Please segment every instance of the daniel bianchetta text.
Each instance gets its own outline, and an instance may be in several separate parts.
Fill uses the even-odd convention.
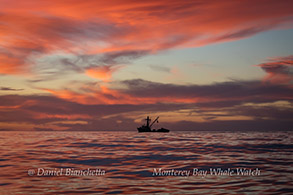
[[[65,168],[38,168],[36,169],[29,169],[28,171],[28,175],[31,176],[104,176],[106,173],[106,171],[101,169],[89,169],[91,168],[83,169]]]
[[[199,168],[188,169],[184,170],[172,169],[154,168],[152,172],[152,176],[179,176],[184,177],[195,176],[204,178],[208,176],[259,176],[261,175],[261,171],[257,168],[253,169],[249,168],[229,168],[225,169],[221,168],[198,169]]]

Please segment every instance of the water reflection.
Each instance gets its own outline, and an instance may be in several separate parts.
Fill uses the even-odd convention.
[[[160,193],[179,194],[187,193],[194,194],[227,194],[227,192],[239,194],[249,193],[264,194],[277,193],[290,194],[290,186],[292,186],[292,156],[293,152],[292,133],[288,132],[267,133],[257,132],[238,133],[220,132],[174,132],[167,134],[138,134],[134,132],[1,132],[0,141],[1,145],[0,162],[0,187],[8,194],[93,194],[97,193],[116,194]],[[205,177],[195,176],[184,177],[174,176],[153,176],[153,168],[184,170],[191,170],[195,168],[208,171],[212,168],[233,169],[240,168],[253,169],[258,168],[262,171],[260,176],[215,176],[209,175]],[[98,168],[106,171],[105,176],[28,176],[28,169],[36,170],[40,168],[53,168],[94,169]]]

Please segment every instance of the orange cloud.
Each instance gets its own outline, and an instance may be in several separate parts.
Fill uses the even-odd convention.
[[[254,83],[253,87],[242,88],[242,84],[232,83],[227,83],[217,86],[179,86],[165,85],[157,83],[156,85],[150,86],[146,86],[142,89],[134,89],[134,92],[120,89],[111,89],[104,85],[100,85],[99,89],[85,86],[83,91],[75,92],[67,89],[59,90],[46,90],[59,98],[85,105],[117,105],[121,104],[136,105],[155,104],[159,103],[168,104],[191,104],[195,103],[200,104],[217,104],[217,102],[228,102],[226,101],[237,102],[248,101],[252,99],[257,99],[260,97],[267,96],[263,99],[270,100],[281,99],[292,100],[290,92],[289,95],[286,87],[285,93],[275,94],[274,90],[279,90],[275,86],[271,86],[271,92],[268,93],[268,89],[258,83]],[[243,84],[245,87],[252,84],[248,82]],[[143,87],[137,82],[138,87]],[[239,88],[239,90],[235,90],[235,88]],[[223,91],[220,94],[219,91]]]
[[[107,66],[101,66],[91,67],[87,69],[86,69],[85,73],[90,77],[101,80],[105,82],[109,82],[112,76],[113,72],[117,71],[120,67],[121,66],[109,66],[105,65]]]
[[[19,74],[23,73],[22,68],[23,70],[22,64],[23,66],[23,61],[19,59],[10,57],[4,54],[0,55],[0,61],[1,65],[0,74]]]
[[[226,101],[234,102],[261,101],[284,100],[292,100],[292,92],[290,87],[286,85],[271,84],[266,86],[259,81],[233,82],[216,83],[212,85],[184,85],[166,84],[147,81],[139,79],[131,80],[104,84],[99,86],[91,84],[86,84],[82,87],[73,91],[68,89],[58,90],[46,90],[49,92],[60,98],[70,101],[86,105],[93,105],[97,104],[102,105],[126,104],[135,105],[154,104],[158,103],[175,104],[179,103],[184,104],[190,104],[194,103],[201,104],[211,104],[219,102],[228,102]],[[112,88],[107,87],[111,84]],[[116,87],[115,84],[119,84]]]
[[[87,92],[74,92],[66,89],[62,90],[57,90],[45,89],[49,92],[60,98],[71,101],[72,102],[76,102],[82,104],[90,105],[101,104],[127,104],[136,105],[143,104],[166,103],[193,103],[197,102],[200,98],[188,97],[171,97],[167,96],[159,97],[143,97],[135,96],[128,94],[122,92],[118,90],[111,89],[103,85],[101,85],[99,90],[87,88]],[[205,98],[206,102],[208,100]]]
[[[66,119],[70,120],[81,119],[89,119],[93,118],[88,115],[74,114],[70,114],[64,115],[66,114],[49,114],[41,113],[37,113],[37,115],[33,117],[36,119],[46,119],[50,118],[57,119]]]
[[[55,0],[45,1],[28,0],[24,1],[12,0],[1,0],[0,14],[0,45],[1,73],[8,74],[16,74],[24,70],[28,71],[41,55],[50,55],[60,51],[75,54],[98,54],[107,52],[133,50],[147,50],[153,52],[179,47],[192,47],[219,42],[235,40],[251,36],[257,33],[279,27],[288,28],[293,14],[293,2],[286,0],[264,0],[252,1],[248,0],[238,1],[182,1],[152,0],[148,1],[120,0],[101,1],[93,0],[81,1],[73,0],[59,1]],[[107,80],[109,76],[105,70],[88,70],[89,75]]]
[[[229,84],[221,86],[212,86],[207,88],[198,86],[185,86],[155,83],[149,83],[146,81],[134,80],[130,86],[130,91],[122,89],[112,89],[103,84],[99,86],[95,86],[85,85],[77,91],[74,91],[67,89],[58,90],[44,89],[59,98],[85,105],[110,105],[125,104],[134,105],[153,104],[160,103],[173,104],[182,103],[186,104],[199,103],[210,103],[222,101],[244,101],[250,98],[249,92],[230,97],[225,94],[230,92],[235,88],[234,84]],[[223,92],[220,94],[216,93],[219,89],[216,88],[223,88]],[[133,90],[131,85],[137,86]],[[239,92],[235,92],[236,95]],[[281,94],[277,97],[281,97]],[[282,97],[283,98],[289,98],[287,97]],[[207,90],[208,88],[212,89]]]
[[[54,95],[5,95],[0,96],[0,123],[1,129],[13,129],[17,130],[23,126],[22,129],[49,130],[78,130],[85,129],[89,130],[106,129],[114,129],[117,127],[113,121],[122,121],[121,127],[130,129],[138,124],[133,123],[149,113],[153,113],[162,114],[166,120],[172,123],[172,129],[176,129],[180,130],[186,127],[203,125],[208,129],[216,129],[223,124],[217,122],[226,121],[232,127],[239,126],[245,129],[250,129],[259,125],[265,129],[269,126],[272,130],[280,128],[280,125],[286,129],[292,128],[292,107],[290,103],[292,100],[292,89],[286,85],[282,85],[270,83],[264,85],[258,81],[235,81],[231,82],[217,83],[210,85],[181,85],[158,83],[136,79],[120,82],[115,89],[107,87],[111,84],[117,84],[117,82],[109,83],[99,86],[95,83],[87,83],[74,91],[68,89],[58,90],[46,90]],[[184,127],[181,125],[187,122]],[[175,128],[175,124],[180,125]],[[189,122],[197,122],[192,124]]]

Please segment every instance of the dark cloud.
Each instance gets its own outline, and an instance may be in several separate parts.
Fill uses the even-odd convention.
[[[284,121],[288,121],[293,120],[293,101],[290,106],[283,108],[284,107],[270,106],[269,105],[259,106],[255,105],[251,106],[237,106],[232,109],[230,109],[230,114],[236,114],[241,115],[254,117],[256,119],[276,119]]]
[[[79,63],[78,59],[72,59],[66,58],[62,58],[61,60],[60,58],[60,63],[62,66],[60,67],[64,67],[65,70],[72,70],[76,72],[82,72],[83,70]]]
[[[18,89],[7,87],[0,87],[0,90],[5,91],[21,91],[24,89]]]
[[[137,116],[152,115],[159,113],[173,113],[177,116],[185,116],[192,121],[176,121],[165,124],[174,130],[259,130],[267,128],[270,130],[289,130],[292,126],[293,117],[292,108],[292,89],[284,85],[264,85],[260,82],[254,81],[239,81],[219,83],[211,85],[179,85],[158,83],[141,80],[132,80],[121,82],[129,88],[120,91],[134,98],[140,96],[156,98],[154,97],[197,98],[198,101],[194,103],[180,103],[128,104],[93,104],[89,105],[70,101],[52,96],[44,96],[32,95],[28,96],[14,95],[10,95],[0,96],[0,122],[9,123],[20,123],[33,124],[39,130],[59,128],[74,130],[134,130],[138,125],[134,120]],[[199,117],[205,120],[201,122],[193,122]],[[238,116],[243,119],[237,119]]]
[[[269,60],[268,62],[257,65],[258,66],[260,66],[267,74],[264,80],[268,82],[278,83],[285,84],[293,84],[292,82],[293,80],[293,55],[289,55],[291,56],[281,57]]]
[[[196,98],[201,98],[203,101],[205,97],[207,102],[216,100],[222,102],[223,100],[234,101],[232,100],[243,101],[261,101],[267,100],[267,101],[283,99],[284,100],[291,100],[293,96],[293,90],[289,87],[282,85],[274,84],[268,85],[264,85],[258,81],[247,81],[229,82],[217,83],[209,85],[187,85],[165,84],[137,79],[135,80],[129,80],[121,82],[127,87],[123,92],[131,95],[137,97],[161,97],[165,96],[169,97]]]
[[[214,121],[203,123],[199,122],[183,121],[177,123],[173,123],[165,124],[166,128],[180,130],[186,130],[195,131],[193,130],[202,131],[236,131],[234,132],[243,131],[266,131],[264,132],[273,131],[291,131],[292,129],[293,122],[291,121],[273,120],[263,120],[259,119],[261,120],[246,120]]]
[[[131,51],[125,50],[127,51],[111,52],[107,53],[102,56],[98,61],[106,65],[111,64],[109,65],[120,64],[129,63],[129,60],[133,60],[146,55],[150,53],[150,51],[146,50],[135,50]]]
[[[94,118],[100,118],[104,116],[116,114],[120,114],[137,111],[155,112],[162,111],[172,111],[188,107],[187,105],[181,104],[173,104],[175,105],[164,104],[135,105],[122,104],[118,105],[86,105],[68,101],[52,96],[44,96],[32,95],[28,96],[14,95],[5,95],[0,97],[0,108],[7,109],[2,112],[0,119],[1,122],[7,121],[10,117],[11,121],[19,121],[27,120],[27,117],[14,117],[13,114],[15,112],[22,116],[26,116],[31,117],[29,121],[38,121],[38,123],[52,121],[57,120],[58,117],[49,119],[50,120],[44,119],[45,120],[37,119],[32,117],[33,115],[38,117],[38,114],[44,114],[52,116],[63,115],[87,115]],[[29,116],[27,115],[29,112]]]
[[[293,63],[293,55],[289,56],[274,59],[270,60],[270,62],[260,64],[259,66],[265,71],[269,73],[287,74],[292,75],[293,75],[293,69],[292,71]]]

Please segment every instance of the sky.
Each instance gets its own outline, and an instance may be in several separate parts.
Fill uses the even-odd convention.
[[[151,0],[145,1],[123,0],[42,0],[0,0],[0,130],[134,130],[143,123],[146,116],[155,117],[160,116],[158,128],[162,126],[174,130],[230,130],[234,131],[259,130],[293,130],[293,2],[289,0],[263,0],[221,1],[215,0],[207,1],[201,0],[183,1]]]

